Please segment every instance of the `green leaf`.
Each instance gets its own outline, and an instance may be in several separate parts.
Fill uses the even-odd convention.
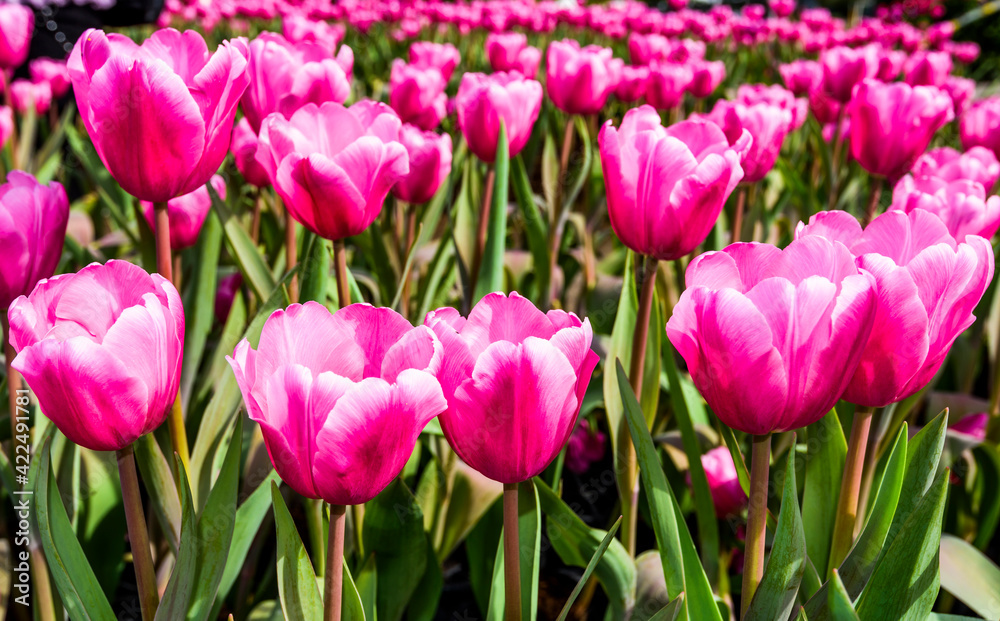
[[[547,519],[547,537],[562,561],[567,564],[580,567],[589,566],[588,559],[598,559],[593,571],[607,595],[614,618],[622,618],[634,603],[634,591],[636,587],[636,567],[622,543],[617,538],[608,544],[606,553],[601,549],[608,535],[605,531],[587,526],[583,521],[539,476],[534,481],[538,489],[540,506]],[[595,556],[600,550],[601,556]]]
[[[922,429],[908,442],[906,471],[890,533],[897,533],[905,522],[916,509],[935,480],[939,466],[946,436],[948,413],[947,408]]]
[[[378,576],[377,585],[378,590],[377,607],[380,621],[399,621],[424,574],[429,561],[424,541],[423,516],[414,496],[399,479],[395,479],[384,491],[367,504],[362,529],[363,548],[366,554],[374,554]]]
[[[247,232],[225,203],[220,198],[211,184],[205,184],[211,197],[213,208],[216,212],[222,225],[229,250],[236,260],[245,278],[260,300],[267,300],[275,289],[276,283],[265,259],[258,250]]]
[[[365,621],[367,617],[360,596],[358,589],[348,567],[347,563],[343,563],[343,570],[342,603],[341,621]],[[375,621],[375,615],[370,618]]]
[[[662,357],[665,362],[666,372],[670,385],[670,396],[676,421],[681,432],[684,449],[688,461],[696,508],[696,513],[701,550],[701,562],[712,584],[718,580],[719,572],[719,536],[718,523],[707,476],[701,461],[701,449],[691,418],[686,392],[682,389],[672,345],[669,340],[664,339],[664,352]],[[659,388],[655,379],[658,375],[650,377],[650,383]],[[653,326],[659,326],[661,322],[655,322]]]
[[[497,499],[469,533],[466,539],[465,548],[469,569],[469,580],[479,611],[485,616],[488,612],[493,578],[496,572],[495,563],[498,548],[501,544],[502,519],[502,500]]]
[[[550,132],[546,132],[545,136],[542,155],[542,179],[543,191],[548,209],[549,214],[556,213],[557,209],[556,201],[558,200],[558,190],[560,183],[559,161],[554,138]]]
[[[196,580],[196,572],[198,563],[197,532],[197,521],[187,473],[179,456],[174,453],[175,467],[180,474],[182,515],[179,548],[176,562],[171,573],[166,589],[156,611],[155,621],[168,621],[186,618],[187,604],[191,597]]]
[[[185,316],[186,321],[180,394],[186,411],[191,402],[191,395],[195,380],[198,375],[207,339],[215,318],[214,312],[217,284],[217,274],[222,242],[222,229],[216,214],[209,213],[204,221],[196,248],[197,260],[193,270],[194,282],[190,289],[191,297],[184,306],[188,311]]]
[[[494,169],[495,179],[489,216],[489,225],[473,299],[473,305],[489,293],[503,290],[504,262],[506,248],[507,218],[509,178],[509,148],[505,126],[501,120]]]
[[[995,493],[1000,487],[1000,455],[995,445],[985,444],[973,448],[973,454],[979,475],[975,478],[975,487],[974,496],[978,501],[975,505],[977,509],[975,513],[976,532],[974,544],[977,548],[985,549],[989,546],[1000,520],[1000,494]]]
[[[608,548],[614,540],[614,536],[620,526],[622,518],[619,516],[598,547],[563,607],[557,621],[565,621],[568,617],[573,605]]]
[[[678,619],[684,610],[684,593],[681,593],[680,595],[651,617],[649,621],[674,621]]]
[[[126,545],[125,538],[120,536],[127,528],[120,486],[116,475],[117,467],[115,456],[112,452],[96,451],[77,447],[80,459],[80,470],[73,491],[79,503],[77,531],[84,551],[107,597],[113,598],[125,566],[124,556]]]
[[[359,595],[363,610],[366,619],[376,620],[376,612],[375,608],[377,599],[377,572],[374,556],[369,555],[364,564],[359,571],[356,583],[356,589]]]
[[[293,520],[281,495],[276,482],[271,483],[271,495],[277,534],[277,569],[279,596],[285,619],[323,619],[324,610],[315,572]]]
[[[830,587],[828,590],[828,605],[831,621],[859,621],[858,617],[854,609],[853,604],[839,576],[839,572],[835,569],[830,580]]]
[[[39,465],[34,473],[35,486],[33,499],[36,504],[36,514],[39,533],[48,568],[67,612],[74,621],[114,621],[116,617],[83,551],[70,523],[50,465],[51,431],[44,438],[41,450],[33,461]],[[14,496],[15,508],[20,500],[29,496]]]
[[[588,127],[585,119],[579,115],[575,115],[574,118],[576,131],[581,140],[581,153],[583,156],[583,161],[579,173],[565,199],[563,203],[562,210],[563,215],[568,214],[572,207],[575,203],[583,187],[590,175],[593,162],[593,151]]]
[[[976,613],[987,619],[1000,619],[1000,567],[969,543],[946,532],[941,538],[940,553],[941,583],[942,587],[968,606]]]
[[[173,473],[153,434],[145,434],[136,440],[134,447],[137,465],[144,484],[150,494],[151,504],[167,541],[174,553],[178,550],[181,524],[181,503]]]
[[[836,411],[832,409],[826,416],[809,426],[807,440],[807,457],[802,508],[802,521],[806,525],[805,536],[807,553],[814,566],[825,575],[828,565],[837,505],[847,450],[847,445]]]
[[[795,459],[790,457],[786,462],[785,477],[780,512],[772,549],[768,558],[763,577],[744,617],[744,621],[757,620],[764,621],[789,618],[795,607],[799,587],[805,567],[806,542],[798,503],[795,476]]]
[[[885,620],[900,621],[925,621],[930,613],[939,590],[939,555],[942,520],[947,497],[948,469],[940,469],[922,499],[905,521],[898,535],[894,538],[877,565],[856,606],[859,618],[863,621]]]
[[[433,544],[425,532],[425,537],[427,549],[427,568],[410,602],[407,613],[407,621],[429,621],[435,618],[444,585],[443,575],[435,554]]]
[[[512,181],[515,197],[519,206],[527,235],[528,246],[533,258],[533,271],[536,281],[536,304],[546,308],[550,301],[550,257],[547,224],[543,213],[535,203],[528,175],[520,154],[514,158],[512,173]]]
[[[682,591],[687,595],[684,604],[687,619],[702,621],[722,621],[708,580],[703,569],[691,536],[672,491],[668,484],[652,439],[637,401],[620,362],[616,360],[616,366],[619,388],[629,429],[636,452],[663,567],[668,594],[675,599]]]
[[[737,471],[738,478],[742,489],[749,496],[750,483],[749,482],[749,473],[744,458],[732,429],[724,424],[720,426],[721,434],[734,461]]]
[[[442,501],[448,503],[444,509],[443,524],[438,558],[443,561],[466,538],[482,517],[502,494],[502,485],[484,477],[460,460],[456,460],[447,497]]]
[[[332,242],[316,235],[311,235],[311,240],[298,266],[301,277],[300,302],[315,301],[324,304],[327,298],[327,287],[331,270]]]

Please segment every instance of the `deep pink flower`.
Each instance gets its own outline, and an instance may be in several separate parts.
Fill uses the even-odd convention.
[[[989,149],[1000,159],[1000,97],[990,97],[973,103],[969,109],[962,115],[959,125],[962,147],[967,150],[975,146],[982,146]]]
[[[0,105],[0,149],[3,149],[13,133],[14,129],[13,111],[10,107]]]
[[[524,481],[542,472],[566,444],[575,425],[585,392],[599,358],[591,349],[592,333],[589,321],[560,310],[543,313],[518,294],[491,293],[478,302],[466,320],[452,307],[430,312],[425,321],[441,341],[444,360],[436,374],[449,406],[438,418],[450,445],[465,462],[488,478],[505,483]]]
[[[458,123],[471,151],[483,161],[490,163],[494,162],[499,135],[500,120],[503,120],[508,139],[509,156],[513,157],[523,149],[528,140],[541,108],[542,92],[541,84],[536,81],[523,78],[520,74],[499,72],[491,75],[476,73],[467,73],[463,75],[455,101]]]
[[[622,76],[615,90],[615,96],[620,100],[624,102],[629,103],[637,101],[645,95],[646,89],[646,84],[649,74],[649,69],[645,66],[639,66],[625,65],[622,70]]]
[[[689,65],[669,62],[655,62],[650,67],[650,73],[647,79],[646,101],[658,110],[669,110],[679,106],[694,77],[692,69]]]
[[[11,365],[23,375],[49,419],[73,442],[91,450],[112,451],[121,449],[162,424],[173,405],[180,379],[185,325],[181,299],[170,281],[128,262],[113,259],[106,264],[92,264],[73,274],[65,274],[41,281],[29,296],[16,299],[9,310],[11,342],[18,354]]]
[[[931,86],[911,86],[904,83],[887,84],[868,80],[858,87],[849,109],[851,120],[851,154],[868,172],[886,177],[893,183],[909,170],[927,147],[935,133],[953,118],[951,100],[942,90]]]
[[[818,238],[845,245],[856,258],[856,265],[874,277],[877,294],[877,309],[873,326],[861,359],[844,393],[844,398],[859,405],[881,407],[900,400],[921,390],[937,372],[955,338],[975,321],[973,312],[993,276],[994,264],[992,249],[988,241],[978,236],[967,236],[963,243],[956,243],[943,223],[932,213],[917,209],[908,214],[891,210],[878,217],[863,231],[854,216],[841,211],[822,212],[813,216],[808,226],[800,223],[796,231],[797,243]],[[827,366],[828,371],[842,367]]]
[[[280,35],[272,32],[264,32],[250,43],[249,74],[251,82],[243,95],[241,103],[244,113],[254,131],[258,132],[265,117],[274,112],[279,112],[287,118],[308,102],[318,105],[328,102],[343,103],[350,94],[350,82],[343,68],[325,49],[313,43],[306,42],[293,44]]]
[[[259,188],[265,187],[270,184],[267,172],[256,160],[256,154],[258,146],[257,136],[246,117],[244,117],[235,125],[231,142],[231,148],[237,168],[248,183]]]
[[[508,71],[517,70],[518,57],[522,50],[527,47],[527,37],[523,33],[511,32],[491,33],[487,36],[485,43],[485,51],[493,71]]]
[[[796,0],[769,0],[769,5],[774,14],[780,17],[787,17],[794,12],[796,5]]]
[[[237,104],[248,83],[247,64],[248,50],[243,40],[226,41],[211,55],[203,38],[195,31],[180,32],[170,29],[156,31],[139,46],[123,35],[90,29],[80,37],[68,61],[68,65],[81,118],[102,161],[124,190],[141,200],[164,201],[186,194],[203,185],[215,174],[228,153]]]
[[[170,200],[168,204],[168,211],[171,249],[177,251],[194,245],[197,241],[203,222],[211,207],[211,197],[206,187],[202,186],[190,193]],[[153,203],[146,201],[141,201],[144,217],[154,233],[156,229],[154,209]],[[220,175],[214,175],[209,181],[221,200],[226,200],[226,182]]]
[[[906,175],[894,186],[892,208],[909,213],[916,209],[922,209],[932,212],[940,218],[956,241],[961,242],[968,235],[977,235],[990,240],[1000,227],[1000,196],[987,197],[984,188],[979,182],[968,179],[946,180],[938,177]]]
[[[236,294],[242,286],[243,280],[241,272],[238,271],[222,278],[218,282],[214,307],[214,312],[216,319],[220,324],[224,324],[228,319]]]
[[[29,7],[16,4],[1,4],[0,9],[0,71],[11,70],[23,64],[27,58],[34,25],[34,14]]]
[[[605,454],[607,438],[605,434],[598,429],[591,430],[589,423],[582,417],[570,436],[567,446],[565,462],[567,469],[577,474],[584,474],[593,463],[602,460]]]
[[[788,89],[792,91],[796,96],[809,96],[821,88],[823,80],[823,66],[816,61],[808,60],[796,60],[790,63],[779,65],[779,72]]]
[[[401,200],[416,204],[426,203],[434,196],[451,171],[452,157],[452,140],[449,134],[438,134],[410,125],[403,125],[400,134],[400,142],[407,150],[409,161],[409,173],[393,186],[392,193]]]
[[[448,83],[437,67],[410,65],[399,59],[394,59],[392,66],[389,87],[389,102],[404,123],[409,123],[426,130],[433,130],[446,115],[447,96],[444,91]]]
[[[686,272],[686,287],[666,327],[668,337],[685,361],[697,388],[723,424],[755,436],[807,426],[823,417],[839,399],[857,367],[872,328],[876,310],[876,291],[873,277],[856,269],[853,256],[843,244],[817,237],[795,240],[783,250],[761,243],[736,243],[719,252],[708,252],[693,259]]]
[[[409,49],[409,60],[412,65],[423,67],[435,67],[440,71],[446,82],[451,78],[454,70],[460,62],[461,58],[459,51],[455,46],[449,43],[444,44],[427,41],[413,42]]]
[[[728,448],[724,446],[719,446],[704,453],[701,457],[701,462],[707,478],[716,516],[722,518],[738,513],[747,504],[747,497],[740,484],[734,460]]]
[[[331,24],[322,20],[314,20],[297,13],[291,13],[284,16],[282,20],[282,33],[284,38],[291,43],[309,43],[318,45],[325,50],[328,55],[333,56],[344,37],[346,30],[343,24]]]
[[[257,160],[267,172],[272,184],[291,215],[310,230],[327,239],[336,240],[359,234],[375,220],[391,187],[409,171],[406,149],[398,141],[401,122],[394,112],[384,104],[364,100],[348,108],[336,103],[307,104],[286,120],[279,112],[265,118],[259,137]]]
[[[256,351],[245,338],[228,360],[236,376],[250,418],[260,424],[271,461],[284,482],[301,495],[341,505],[361,504],[375,497],[401,472],[426,424],[448,405],[434,376],[443,363],[442,348],[433,332],[424,326],[415,327],[391,309],[355,303],[332,314],[320,304],[309,302],[275,311],[265,322]]]
[[[875,76],[876,79],[887,82],[894,81],[903,69],[908,57],[906,53],[900,50],[887,50],[878,45],[878,70]]]
[[[38,83],[43,82],[48,83],[53,97],[60,98],[68,92],[71,85],[69,72],[66,61],[43,57],[32,60],[29,64],[29,73],[32,81]]]
[[[751,107],[762,102],[788,111],[791,116],[791,124],[789,130],[797,129],[804,124],[808,114],[809,105],[807,98],[797,98],[793,92],[779,85],[749,84],[744,84],[739,86],[737,90],[736,101]]]
[[[820,61],[824,72],[823,89],[838,102],[843,103],[850,101],[854,87],[867,79],[875,78],[879,69],[879,53],[877,48],[873,46],[867,46],[855,49],[844,46],[838,46],[823,51],[820,56]]]
[[[7,309],[13,300],[19,296],[28,294],[40,280],[53,274],[60,260],[68,222],[69,206],[66,194],[61,184],[53,182],[47,186],[39,183],[32,175],[14,169],[7,175],[7,183],[0,185],[0,266],[0,309]]]
[[[741,156],[744,182],[751,183],[761,180],[774,166],[785,138],[792,127],[792,114],[787,110],[765,103],[758,103],[751,105],[719,99],[711,112],[700,117],[712,122],[722,128],[731,144]],[[740,144],[746,131],[752,139],[748,148]]]
[[[927,50],[921,50],[908,57],[904,65],[905,81],[912,85],[928,85],[942,87],[952,71],[952,64],[951,55],[946,52]]]
[[[27,114],[29,110],[33,110],[40,115],[45,113],[50,109],[52,98],[52,91],[48,82],[35,83],[24,79],[14,81],[10,86],[10,95],[13,106],[21,115]]]
[[[974,80],[955,76],[948,76],[941,88],[949,95],[952,100],[953,106],[953,111],[956,118],[960,117],[968,109],[975,92],[976,84]]]
[[[932,149],[918,159],[912,171],[915,177],[928,176],[937,177],[946,181],[955,181],[966,179],[980,183],[987,190],[992,189],[1000,178],[1000,163],[992,151],[980,146],[975,146],[964,153],[950,147],[943,147]]]
[[[706,61],[702,59],[692,60],[689,64],[692,70],[692,78],[687,88],[691,95],[697,98],[706,98],[718,87],[725,78],[726,74],[725,64],[721,61]]]
[[[708,236],[726,200],[743,176],[739,153],[732,149],[726,136],[718,126],[704,121],[686,121],[664,128],[656,111],[645,105],[625,113],[620,128],[615,129],[609,120],[602,128],[599,137],[600,156],[607,190],[608,209],[613,229],[624,244],[637,252],[663,260],[672,260],[688,254]]]
[[[989,420],[989,413],[981,412],[966,415],[955,422],[949,425],[948,430],[954,432],[963,434],[981,441],[985,440],[987,428]]]
[[[582,47],[574,38],[561,41],[554,41],[548,46],[546,68],[546,86],[549,97],[558,108],[570,114],[595,114],[601,110],[609,95],[613,92],[621,77],[623,61],[613,58],[613,50],[593,45]]]

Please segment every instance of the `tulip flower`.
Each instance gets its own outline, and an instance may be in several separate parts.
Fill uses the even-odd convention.
[[[691,62],[692,72],[692,78],[687,88],[690,93],[695,97],[701,99],[708,97],[721,83],[724,79],[726,74],[725,65],[722,61],[707,61],[699,59]]]
[[[967,110],[972,99],[975,93],[976,83],[974,80],[955,76],[948,76],[941,88],[947,93],[952,100],[953,106],[953,111],[956,118],[960,117]]]
[[[956,337],[974,322],[973,312],[993,276],[994,265],[992,249],[988,241],[972,234],[957,243],[938,216],[921,209],[908,212],[890,211],[873,220],[864,231],[853,216],[842,211],[822,212],[813,216],[808,225],[800,224],[795,232],[798,241],[820,238],[846,246],[857,258],[856,265],[872,275],[876,283],[877,309],[872,330],[857,367],[846,387],[844,399],[863,406],[880,407],[901,400],[921,390],[937,372]]]
[[[58,60],[50,58],[36,58],[29,63],[29,73],[32,82],[39,83],[44,82],[48,84],[53,98],[60,98],[68,92],[71,85],[69,72],[65,60]]]
[[[227,359],[234,372],[250,418],[259,422],[271,460],[281,479],[299,494],[338,505],[363,504],[378,495],[400,472],[413,451],[419,434],[430,420],[445,410],[447,403],[435,375],[445,362],[441,344],[428,327],[414,327],[395,311],[363,304],[349,305],[332,314],[321,304],[310,302],[275,311],[265,322],[256,350],[244,339]]]
[[[968,414],[959,420],[949,425],[948,430],[950,431],[968,436],[980,442],[986,439],[986,435],[989,418],[989,414],[985,412]]]
[[[773,13],[779,17],[787,17],[794,12],[796,5],[796,0],[769,0],[769,5]]]
[[[638,33],[631,33],[628,39],[628,46],[631,62],[635,65],[648,65],[655,61],[666,59],[669,53],[671,48],[669,40],[661,34],[651,34],[645,35]]]
[[[270,32],[264,32],[249,44],[249,62],[248,71],[250,83],[241,100],[244,113],[254,131],[258,133],[265,116],[278,111],[287,118],[307,103],[322,104],[328,102],[343,103],[350,94],[350,81],[341,65],[323,48],[313,43],[289,43],[283,36]]]
[[[530,80],[535,77],[541,57],[541,52],[536,48],[527,45],[527,40],[525,35],[521,33],[492,33],[486,38],[485,51],[494,72],[508,72],[517,71]]]
[[[620,100],[626,103],[631,103],[637,101],[643,97],[646,91],[646,82],[649,75],[649,67],[641,66],[624,65],[622,71],[622,75],[615,89],[615,96]]]
[[[392,65],[389,86],[389,103],[403,122],[413,124],[424,130],[433,130],[446,115],[447,96],[444,91],[448,83],[438,68],[409,65],[401,59],[395,59]]]
[[[938,177],[905,175],[895,186],[891,208],[909,213],[919,208],[933,213],[945,224],[953,238],[958,242],[964,241],[967,235],[977,235],[990,240],[1000,227],[1000,197],[991,195],[988,199],[982,184],[969,179],[945,180]]]
[[[225,324],[228,319],[236,294],[242,286],[243,282],[242,274],[238,271],[230,275],[219,279],[216,294],[214,306],[214,312],[216,320],[221,324]]]
[[[743,182],[752,183],[762,180],[775,164],[785,137],[792,127],[792,114],[787,110],[765,103],[758,103],[751,105],[719,99],[710,113],[702,117],[723,129],[732,146],[741,152],[741,165],[743,169]],[[748,149],[742,149],[737,145],[745,131],[753,138]]]
[[[670,341],[686,361],[694,383],[722,423],[755,436],[807,426],[823,417],[841,396],[859,363],[876,315],[876,291],[874,279],[855,267],[852,253],[841,243],[814,237],[795,241],[783,250],[760,243],[736,243],[719,252],[706,252],[693,260],[686,271],[686,287],[666,327]]]
[[[441,339],[442,363],[436,373],[448,402],[447,409],[438,419],[450,445],[466,463],[489,478],[504,483],[516,483],[540,474],[566,444],[575,425],[582,401],[599,356],[591,350],[592,332],[589,321],[560,310],[543,313],[518,294],[491,293],[478,302],[466,320],[453,308],[443,308],[428,314],[425,323]]]
[[[655,62],[650,67],[650,72],[647,82],[646,98],[647,102],[658,110],[670,110],[676,108],[683,100],[684,93],[689,88],[694,77],[692,69],[689,65],[667,62]]]
[[[912,172],[915,177],[928,176],[936,177],[950,182],[965,179],[979,183],[986,189],[993,188],[1000,177],[1000,163],[992,151],[980,146],[975,146],[963,153],[949,147],[943,147],[932,149],[920,157],[914,166]]]
[[[451,171],[452,157],[452,140],[449,134],[439,134],[422,130],[418,127],[404,124],[400,132],[399,141],[407,150],[409,161],[409,173],[400,180],[392,189],[392,193],[401,200],[416,204],[426,203],[432,198]]]
[[[13,106],[20,114],[25,115],[31,110],[40,115],[45,113],[50,109],[52,98],[52,91],[48,82],[35,83],[27,80],[15,80],[10,86],[10,96]]]
[[[51,276],[59,263],[66,233],[69,214],[69,204],[63,187],[57,182],[52,182],[47,186],[40,183],[30,174],[15,170],[8,174],[6,183],[0,186],[0,278],[0,308],[7,309],[18,296],[27,295],[41,279]]]
[[[508,139],[509,155],[512,159],[523,149],[528,140],[541,108],[542,92],[541,84],[536,81],[523,78],[520,74],[499,72],[489,75],[478,73],[467,73],[463,75],[455,101],[458,124],[472,153],[487,163],[492,163],[496,156],[500,120],[503,120]]]
[[[228,151],[237,104],[249,81],[246,70],[248,51],[241,39],[224,43],[211,55],[202,37],[194,31],[179,32],[170,28],[155,32],[140,46],[124,35],[91,29],[80,37],[68,61],[68,65],[81,118],[103,163],[125,191],[142,200],[161,202],[186,194],[205,184],[221,165]]]
[[[256,160],[261,164],[292,217],[318,235],[335,241],[362,233],[381,212],[382,205],[391,187],[409,171],[406,149],[398,141],[401,124],[395,113],[387,105],[363,100],[348,109],[338,103],[306,104],[287,119],[278,113],[271,114],[262,123]]]
[[[673,260],[684,256],[705,240],[729,196],[743,177],[739,153],[731,147],[727,137],[717,125],[704,121],[685,121],[663,128],[658,114],[652,107],[643,105],[626,113],[618,130],[609,121],[602,127],[599,137],[599,148],[607,192],[608,209],[613,229],[621,241],[636,252],[662,260]],[[749,134],[742,129],[743,143],[750,142]]]
[[[158,275],[149,275],[141,268],[125,261],[113,260],[104,265],[94,263],[73,274],[65,274],[41,281],[27,297],[21,296],[12,303],[9,312],[11,343],[18,353],[12,364],[30,385],[47,417],[73,442],[95,451],[113,451],[125,448],[142,435],[162,425],[172,407],[180,379],[185,318],[179,295],[171,283]]]
[[[989,149],[1000,159],[1000,97],[991,97],[973,103],[961,117],[959,125],[961,142],[964,149],[968,150],[975,146],[981,146]]]
[[[594,462],[600,461],[604,456],[607,437],[603,432],[597,429],[592,430],[586,419],[581,419],[570,436],[567,446],[565,464],[567,469],[577,474],[584,474]]]
[[[898,50],[887,50],[878,45],[877,49],[878,69],[874,77],[880,81],[889,82],[894,81],[903,70],[908,57],[905,52]]]
[[[343,24],[331,24],[321,20],[314,20],[300,14],[290,13],[282,18],[282,34],[285,39],[293,44],[302,43],[308,43],[317,45],[324,49],[328,55],[333,56],[344,37],[346,30]]]
[[[7,142],[13,134],[14,130],[13,110],[9,107],[0,105],[0,149],[4,148]]]
[[[868,79],[875,78],[879,68],[879,61],[878,50],[871,46],[855,49],[842,46],[824,50],[819,59],[823,69],[823,90],[839,103],[846,103],[851,100],[852,92],[855,86]]]
[[[951,55],[946,52],[925,50],[921,50],[906,59],[903,70],[906,82],[911,85],[926,85],[942,87],[952,71]]]
[[[740,483],[735,464],[732,455],[727,447],[721,446],[712,449],[701,455],[701,462],[707,478],[716,516],[721,519],[739,512],[746,504],[748,499]]]
[[[449,43],[441,44],[428,41],[418,41],[411,45],[409,51],[409,60],[411,65],[422,67],[433,67],[438,69],[447,83],[461,59],[459,51],[455,46]]]
[[[904,83],[887,84],[869,80],[859,86],[850,104],[851,130],[850,144],[852,155],[869,173],[887,178],[892,184],[909,170],[924,151],[937,131],[953,118],[951,99],[941,90],[931,86],[910,86]]]
[[[230,148],[237,168],[248,183],[258,188],[266,187],[270,183],[267,172],[256,160],[256,154],[258,146],[258,137],[245,116],[234,127]]]
[[[593,45],[582,47],[575,39],[551,42],[547,50],[546,75],[546,85],[549,96],[557,108],[569,114],[595,114],[599,112],[619,81],[624,63],[619,59],[614,59],[612,49]]]
[[[197,241],[203,222],[211,207],[211,198],[207,187],[203,186],[190,193],[168,201],[168,209],[170,236],[170,248],[175,251],[193,246]],[[211,185],[222,200],[226,199],[226,182],[220,175],[214,175],[210,180]],[[147,201],[141,201],[144,217],[155,234],[154,204]]]
[[[807,118],[809,105],[807,98],[798,98],[789,90],[779,85],[749,84],[742,84],[737,89],[736,101],[748,106],[764,103],[787,111],[791,114],[789,131],[800,128]]]
[[[34,25],[34,14],[29,7],[16,4],[1,4],[0,9],[0,73],[14,69],[24,63],[27,58]]]

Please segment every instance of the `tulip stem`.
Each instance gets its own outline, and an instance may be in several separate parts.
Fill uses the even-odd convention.
[[[559,186],[561,188],[568,174],[569,161],[572,150],[575,132],[574,131],[575,120],[573,116],[569,116],[566,121],[560,157],[560,181]]]
[[[867,226],[875,217],[877,212],[881,197],[884,179],[880,176],[873,178],[863,226]]]
[[[764,566],[767,507],[769,484],[769,471],[771,447],[771,433],[753,437],[750,479],[750,490],[744,555],[743,584],[741,598],[741,616],[744,618],[763,576]]]
[[[400,310],[403,317],[409,319],[409,311],[412,281],[412,271],[406,271],[406,264],[413,249],[415,242],[417,222],[416,219],[417,211],[416,206],[408,203],[401,201],[401,207],[405,213],[406,221],[406,249],[401,261],[404,267],[402,276],[403,284],[400,306]]]
[[[16,463],[16,457],[20,451],[27,451],[27,448],[19,448],[20,446],[29,444],[30,422],[28,409],[24,407],[18,408],[17,400],[23,389],[23,381],[21,376],[11,365],[16,355],[10,340],[10,333],[7,309],[3,310],[0,320],[3,331],[4,347],[10,418],[12,437],[11,450],[8,458],[12,464]],[[17,430],[20,418],[26,432],[20,435]],[[21,438],[27,441],[21,443]]]
[[[346,259],[346,246],[344,240],[334,240],[333,245],[335,276],[338,296],[338,303],[341,308],[349,305],[351,301],[350,289],[348,279],[348,271]]]
[[[154,202],[156,256],[158,273],[164,278],[171,282],[179,292],[179,283],[175,283],[174,278],[170,241],[170,227],[168,207],[168,202]],[[174,450],[178,454],[185,469],[189,471],[189,448],[179,393],[175,398],[168,420],[169,433]]]
[[[838,503],[827,571],[827,575],[845,559],[853,543],[859,502],[859,496],[870,427],[874,408],[868,407],[857,407],[853,419]]]
[[[258,188],[255,195],[252,215],[250,236],[255,245],[256,245],[259,239],[260,221],[261,216],[263,199],[262,194]]]
[[[731,239],[731,243],[741,242],[741,238],[744,214],[746,207],[748,189],[746,185],[741,185],[737,193],[737,199],[732,226]]]
[[[286,258],[286,268],[288,272],[293,271],[297,264],[297,248],[296,229],[295,222],[286,208],[285,236]],[[291,303],[297,303],[299,300],[297,275],[293,275],[288,285],[289,299]]]
[[[325,581],[325,602],[324,621],[340,621],[342,608],[343,576],[344,546],[346,518],[346,505],[330,505],[330,514]]]
[[[503,493],[503,516],[505,599],[505,621],[521,621],[520,566],[518,507],[518,483],[505,483]]]
[[[470,283],[469,294],[469,300],[470,306],[474,301],[473,297],[478,277],[486,242],[490,217],[492,198],[495,182],[495,168],[491,166],[488,173],[482,202],[480,207],[479,220],[473,259],[469,276]]]
[[[131,444],[117,451],[117,460],[128,532],[140,601],[141,614],[143,621],[150,621],[154,619],[159,599],[146,522],[143,511],[135,462],[133,445]]]

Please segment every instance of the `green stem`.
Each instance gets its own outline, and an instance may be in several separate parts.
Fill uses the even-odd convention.
[[[748,517],[744,555],[743,586],[741,597],[741,611],[744,618],[763,575],[764,567],[769,470],[771,446],[771,433],[760,436],[754,436],[752,447]]]

